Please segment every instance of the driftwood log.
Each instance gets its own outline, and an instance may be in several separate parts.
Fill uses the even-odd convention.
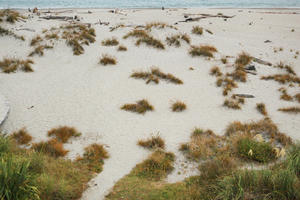
[[[234,94],[233,96],[241,97],[246,98],[255,98],[255,96],[248,94]]]
[[[266,61],[253,57],[252,58],[253,62],[254,62],[265,65],[272,66],[272,63]]]
[[[187,19],[180,21],[179,21],[176,23],[181,22],[189,22],[198,21],[202,19],[211,18],[222,18],[226,19],[235,17],[235,15],[231,16],[221,15],[203,14],[192,14],[195,15],[201,15],[198,17],[191,17],[190,18],[191,14],[186,14],[183,16]]]
[[[51,16],[40,17],[38,18],[49,20],[73,20],[74,18],[75,17],[63,16],[55,16],[49,15]]]

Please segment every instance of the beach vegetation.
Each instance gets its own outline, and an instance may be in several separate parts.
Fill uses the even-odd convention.
[[[69,139],[73,137],[78,137],[82,134],[73,127],[63,126],[59,126],[61,127],[54,128],[48,131],[48,135],[49,137],[53,137],[58,140],[58,141],[63,143],[67,143]]]
[[[215,47],[207,45],[203,45],[205,46],[192,46],[189,52],[190,55],[194,57],[197,56],[211,57],[215,56],[212,54],[218,51],[217,50]]]
[[[0,22],[5,21],[13,24],[14,23],[18,21],[26,19],[26,17],[22,15],[17,11],[16,11],[9,9],[3,9],[5,10],[0,10]]]
[[[199,26],[193,26],[192,31],[192,33],[198,35],[202,35],[203,33],[203,28]]]
[[[26,72],[33,72],[32,66],[30,65],[34,63],[33,61],[29,59],[25,60],[22,60],[14,58],[5,58],[1,61],[0,62],[0,69],[2,69],[2,72],[6,73],[10,73],[15,72],[18,70],[20,70]]]
[[[186,110],[187,107],[185,103],[181,101],[177,101],[173,103],[171,107],[172,111],[175,112],[181,112],[185,110]]]
[[[145,99],[137,101],[135,104],[124,104],[121,108],[121,109],[126,111],[135,112],[139,114],[144,114],[148,111],[153,111],[154,109],[154,107]]]
[[[149,22],[151,23],[147,23],[145,27],[146,30],[150,30],[150,32],[152,28],[162,29],[166,28],[170,28],[176,30],[178,29],[176,27],[163,22]]]
[[[12,134],[12,138],[16,141],[17,144],[22,145],[26,145],[30,142],[32,141],[32,137],[28,132],[26,129],[27,128],[23,128],[17,131]]]
[[[118,46],[118,49],[116,50],[121,51],[127,51],[127,47],[123,45]]]
[[[263,115],[266,116],[268,115],[265,104],[263,103],[257,103],[256,106],[257,111]]]
[[[185,41],[188,44],[190,44],[190,37],[186,34],[177,34],[166,38],[166,41],[169,46],[171,46],[180,47],[181,45],[181,41]]]
[[[279,108],[278,111],[289,113],[297,114],[300,113],[300,107],[294,106],[291,107]]]
[[[222,76],[223,74],[220,70],[218,66],[213,66],[215,67],[212,67],[210,71],[210,75],[218,77]]]
[[[102,41],[102,45],[105,46],[117,46],[119,44],[119,40],[118,42],[117,38],[112,37],[114,38],[104,40]]]
[[[165,148],[165,143],[163,139],[158,135],[156,136],[152,136],[152,137],[145,140],[139,140],[137,144],[142,147],[146,148],[147,149],[154,150],[158,148],[163,149]]]
[[[116,65],[117,63],[117,62],[116,58],[111,56],[107,54],[103,54],[99,62],[101,64],[105,66],[108,65]]]

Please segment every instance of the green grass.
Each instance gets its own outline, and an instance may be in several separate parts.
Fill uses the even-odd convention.
[[[250,160],[254,160],[260,162],[265,163],[276,159],[276,155],[271,144],[266,142],[259,142],[249,138],[243,138],[238,141],[237,142],[237,150],[238,154],[242,157]]]
[[[42,152],[38,152],[31,149],[23,149],[17,146],[14,140],[0,134],[0,199],[7,200],[9,199],[14,200],[35,200],[39,199],[46,200],[70,200],[79,199],[86,188],[89,180],[94,176],[94,172],[89,170],[88,166],[86,164],[78,162],[73,162],[69,160],[50,156],[46,153]]]

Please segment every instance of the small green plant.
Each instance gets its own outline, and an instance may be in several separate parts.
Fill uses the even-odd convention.
[[[276,159],[276,155],[271,144],[266,142],[260,142],[253,140],[249,138],[241,138],[237,143],[237,151],[238,153],[241,157],[256,161],[265,163]]]
[[[123,110],[134,112],[141,114],[143,114],[147,112],[148,111],[153,111],[154,109],[154,108],[147,100],[143,99],[144,100],[140,100],[135,103],[137,104],[126,104],[121,107],[122,111]]]
[[[144,140],[140,140],[138,141],[138,145],[151,150],[154,150],[158,148],[164,149],[165,147],[165,143],[163,139],[159,136],[158,135],[156,136],[152,136],[151,138]]]

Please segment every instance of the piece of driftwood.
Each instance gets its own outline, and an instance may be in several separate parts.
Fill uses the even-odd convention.
[[[272,66],[272,63],[265,61],[264,60],[253,57],[252,58],[253,62],[254,62],[265,65]]]
[[[42,12],[40,13],[46,14],[55,13],[53,14],[64,13],[73,13],[73,10],[69,10],[57,11],[53,11],[53,12],[49,10],[48,11]]]
[[[96,24],[102,25],[106,25],[106,26],[110,24],[110,22],[102,22],[99,18],[99,21],[93,24],[98,25]]]
[[[245,72],[253,75],[257,75],[257,73],[247,70],[242,70],[245,71]]]
[[[209,18],[213,18],[217,17],[218,18],[222,18],[226,19],[235,17],[235,15],[231,16],[221,15],[203,14],[184,14],[184,16],[185,20],[179,21],[177,22],[187,22],[200,21],[198,20]],[[192,15],[201,15],[198,17],[189,17]]]
[[[63,16],[55,16],[49,15],[51,16],[40,17],[38,18],[49,20],[73,20],[74,18],[75,17]]]
[[[248,94],[234,94],[233,96],[241,97],[246,98],[255,98],[255,96]]]
[[[20,29],[16,29],[16,31],[22,31],[22,30],[26,31],[35,32],[35,30],[34,29],[24,28],[18,28]]]

